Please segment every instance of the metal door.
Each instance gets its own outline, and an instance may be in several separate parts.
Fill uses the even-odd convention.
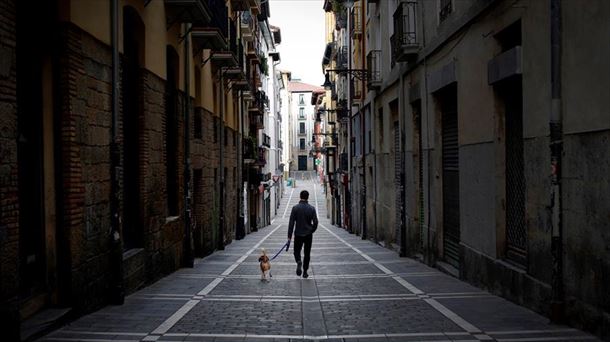
[[[443,185],[443,235],[444,241],[443,245],[445,260],[450,264],[459,268],[459,263],[460,219],[459,196],[459,158],[458,135],[457,106],[457,102],[455,89],[447,90],[447,95],[443,97],[442,106],[442,147]]]
[[[394,147],[395,187],[395,208],[396,206],[395,215],[395,242],[400,245],[401,253],[404,252],[404,210],[404,200],[403,163],[402,152],[400,142],[400,130],[398,121],[394,121]]]
[[[502,93],[505,101],[505,122],[506,136],[505,145],[506,158],[505,163],[506,171],[506,227],[507,257],[512,261],[524,266],[527,264],[527,235],[525,221],[525,189],[523,133],[522,102],[522,88],[520,79],[516,79],[511,82],[507,83]]]

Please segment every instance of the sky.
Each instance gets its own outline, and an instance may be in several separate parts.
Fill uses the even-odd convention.
[[[293,80],[300,78],[303,82],[320,86],[324,81],[324,76],[321,67],[321,63],[325,46],[325,13],[323,9],[323,0],[269,0],[270,4],[270,14],[269,23],[281,29],[282,43],[275,49],[280,52],[281,61],[279,68],[287,71],[291,71]]]

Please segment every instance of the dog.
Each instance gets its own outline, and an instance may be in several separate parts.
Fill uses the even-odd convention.
[[[262,253],[258,260],[260,264],[260,268],[262,273],[261,276],[261,280],[263,281],[268,280],[266,281],[270,280],[266,278],[268,274],[270,279],[271,276],[270,271],[271,266],[270,261],[270,260],[266,253],[266,251],[263,247],[262,252]]]

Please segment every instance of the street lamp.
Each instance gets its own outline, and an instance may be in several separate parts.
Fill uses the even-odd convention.
[[[339,69],[326,69],[325,76],[325,82],[321,85],[327,90],[331,90],[334,84],[330,80],[330,73],[332,72],[336,73],[340,75],[345,74],[349,74],[360,80],[368,80],[369,76],[368,70],[364,69],[356,69],[343,68]]]

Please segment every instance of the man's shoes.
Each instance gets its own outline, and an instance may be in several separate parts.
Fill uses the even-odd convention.
[[[307,271],[304,271],[303,274],[303,278],[308,278],[309,275],[308,275]]]
[[[301,276],[302,272],[302,264],[301,262],[297,262],[297,268],[296,272],[297,276]]]

